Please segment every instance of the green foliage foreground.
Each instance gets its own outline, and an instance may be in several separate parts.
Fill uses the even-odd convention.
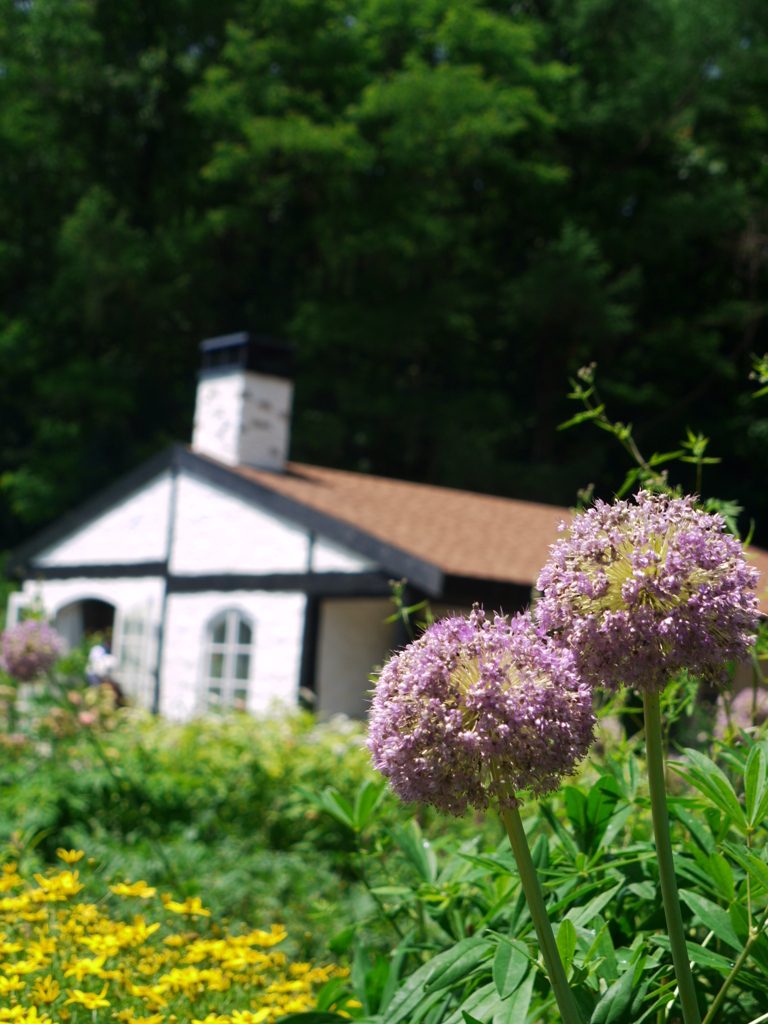
[[[317,725],[308,717],[205,719],[182,726],[159,722],[131,711],[102,707],[101,726],[68,726],[43,703],[28,705],[20,725],[29,739],[4,744],[0,783],[0,840],[24,870],[54,861],[57,846],[82,847],[90,858],[82,873],[88,894],[125,878],[157,884],[183,897],[200,895],[218,924],[287,925],[291,955],[349,963],[351,975],[335,977],[318,995],[318,1011],[399,1024],[526,1024],[558,1020],[508,842],[493,814],[448,821],[424,810],[417,816],[391,799],[368,767],[361,727],[343,720]],[[581,774],[550,800],[526,806],[524,820],[563,962],[585,1021],[603,1024],[673,1021],[675,996],[650,820],[641,731],[626,740],[618,715],[627,711],[615,704],[603,709],[598,741]],[[768,744],[752,728],[706,739],[697,720],[701,747],[669,762],[675,863],[696,983],[708,1003],[738,966],[717,1020],[745,1024],[768,1012],[768,937],[764,930],[768,900]],[[664,697],[668,724],[688,706],[696,687],[682,679]],[[304,1018],[307,1023],[336,1020],[337,1016]]]

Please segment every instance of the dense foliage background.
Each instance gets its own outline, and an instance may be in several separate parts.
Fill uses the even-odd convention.
[[[713,436],[711,454],[731,453],[707,478],[714,494],[740,498],[757,520],[757,540],[768,543],[768,497],[761,485],[768,444],[766,408],[744,396],[751,351],[762,353],[765,343],[768,164],[768,7],[753,0],[544,0],[519,3],[461,0],[130,0],[20,0],[0,6],[0,545],[7,547],[161,446],[189,436],[200,338],[244,327],[292,339],[300,352],[292,455],[297,459],[567,504],[590,479],[609,494],[620,456],[601,433],[557,435],[552,428],[570,413],[562,398],[567,375],[593,358],[614,415],[642,423],[638,441],[650,450],[693,427]]]

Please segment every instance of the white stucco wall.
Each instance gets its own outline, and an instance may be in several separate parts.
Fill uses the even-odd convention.
[[[211,619],[229,608],[241,609],[253,623],[254,639],[248,687],[248,711],[263,712],[276,702],[295,706],[297,702],[306,599],[304,594],[238,591],[231,593],[172,594],[168,596],[162,659],[160,712],[170,718],[183,719],[204,712],[206,696],[203,683],[206,628]]]
[[[317,572],[363,572],[374,571],[380,567],[375,562],[358,555],[350,550],[332,542],[321,536],[317,536],[312,547],[312,571]]]
[[[166,549],[171,486],[170,473],[164,472],[144,487],[127,496],[110,509],[63,540],[58,542],[34,558],[34,564],[44,566],[71,565],[121,564],[164,560]]]
[[[302,573],[307,571],[309,556],[309,535],[307,531],[259,509],[248,502],[188,473],[179,475],[176,510],[176,519],[170,565],[170,572],[180,574],[230,573],[264,574],[269,573]]]
[[[54,618],[60,609],[73,602],[91,599],[97,599],[110,603],[120,610],[127,611],[150,602],[157,610],[158,617],[165,582],[159,577],[96,579],[79,577],[70,579],[60,580],[26,581],[21,592],[22,600],[31,601],[40,598],[48,616]]]
[[[317,710],[324,715],[342,713],[355,717],[363,718],[367,715],[371,685],[367,678],[372,669],[386,660],[395,643],[395,625],[383,621],[392,614],[392,604],[388,598],[352,598],[348,599],[325,599],[321,603],[316,668]]]

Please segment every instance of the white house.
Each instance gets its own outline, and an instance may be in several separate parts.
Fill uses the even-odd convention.
[[[525,606],[566,509],[288,462],[292,392],[289,348],[267,339],[239,333],[203,342],[192,446],[177,445],[155,457],[15,551],[7,569],[24,582],[9,600],[8,623],[13,625],[24,605],[38,599],[71,645],[86,632],[112,628],[118,680],[136,701],[173,718],[186,718],[212,708],[235,707],[259,712],[277,700],[293,705],[302,697],[323,713],[365,714],[369,671],[403,640],[396,626],[385,621],[391,612],[389,579],[406,577],[414,601],[427,596],[438,614],[480,600],[488,608],[514,611]],[[768,569],[768,554],[757,552],[760,570]]]

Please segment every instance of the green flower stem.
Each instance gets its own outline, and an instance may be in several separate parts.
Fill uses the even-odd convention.
[[[724,1001],[728,991],[749,956],[754,945],[758,940],[763,932],[768,916],[768,909],[763,915],[757,928],[753,930],[750,923],[750,935],[745,946],[716,996],[702,1024],[713,1024],[716,1017]],[[758,1020],[768,1019],[767,1014]],[[758,1024],[758,1021],[754,1021],[750,1024]]]
[[[581,1024],[581,1019],[569,986],[550,923],[520,815],[517,808],[501,812],[501,817],[510,841],[544,961],[563,1024]]]
[[[643,698],[645,721],[647,766],[651,807],[661,888],[674,968],[677,980],[681,1005],[685,1024],[701,1024],[701,1020],[688,956],[675,875],[666,800],[659,693],[645,693]]]

